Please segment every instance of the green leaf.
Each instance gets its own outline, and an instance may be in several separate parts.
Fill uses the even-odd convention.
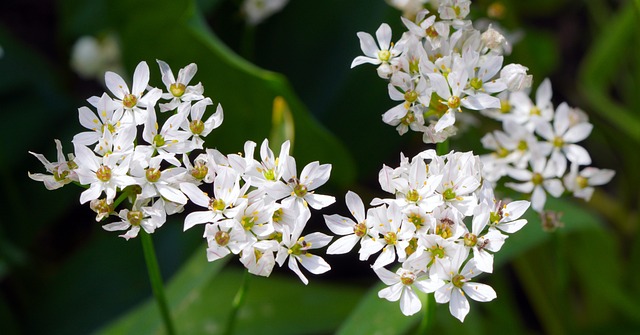
[[[628,50],[629,43],[635,43],[634,34],[637,35],[640,30],[639,21],[640,14],[631,7],[635,4],[630,1],[622,7],[614,18],[601,28],[601,33],[592,44],[590,49],[581,67],[580,74],[580,88],[584,97],[601,117],[607,120],[632,140],[640,143],[640,117],[629,108],[623,105],[610,95],[612,86],[618,82],[620,77],[625,76],[627,71],[621,71],[621,64],[625,64],[627,58],[630,54]]]
[[[237,334],[278,334],[325,333],[332,332],[353,308],[356,302],[363,292],[360,288],[332,283],[327,284],[312,282],[306,287],[290,273],[288,277],[284,278],[275,274],[268,278],[255,277],[250,281],[244,304],[239,310],[236,328]],[[207,262],[204,248],[199,248],[183,268],[167,286],[166,290],[177,333],[192,334],[200,334],[204,333],[217,334],[223,332],[235,293],[243,275],[242,271],[232,267],[227,267],[222,271],[225,261]],[[154,300],[150,300],[111,325],[98,333],[104,334],[163,334],[164,329]]]

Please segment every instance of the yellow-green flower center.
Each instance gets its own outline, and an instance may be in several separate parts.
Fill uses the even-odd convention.
[[[458,274],[452,278],[451,282],[454,286],[461,289],[465,281],[465,277],[461,275]]]
[[[518,144],[517,149],[521,151],[525,151],[528,150],[528,143],[524,140],[520,140]]]
[[[193,177],[199,180],[201,180],[205,178],[208,172],[208,167],[204,164],[197,162],[194,166],[190,173]]]
[[[421,215],[414,213],[412,213],[408,215],[408,218],[409,222],[413,223],[416,228],[416,230],[420,229],[424,224],[424,219]]]
[[[185,89],[186,89],[185,85],[181,83],[174,83],[172,84],[171,84],[169,89],[171,93],[174,97],[180,97],[185,93]]]
[[[143,213],[140,211],[129,211],[127,214],[127,219],[132,226],[139,226],[143,218]]]
[[[460,99],[458,96],[452,96],[448,98],[447,102],[447,106],[451,109],[456,109],[460,107],[461,100]]]
[[[564,145],[564,141],[562,137],[558,136],[554,138],[553,142],[553,146],[557,148],[562,148]]]
[[[224,200],[220,199],[211,199],[209,204],[209,208],[213,211],[223,211],[226,207]]]
[[[225,246],[229,243],[230,239],[230,234],[224,231],[218,231],[217,233],[216,231],[215,238],[214,236],[216,243],[220,246]]]
[[[473,89],[478,90],[481,88],[482,88],[483,82],[481,79],[477,78],[472,78],[470,81],[470,85]]]
[[[247,231],[251,230],[255,224],[256,218],[257,217],[251,216],[243,216],[240,222],[244,229]]]
[[[362,237],[366,235],[367,233],[367,227],[365,223],[366,222],[362,222],[357,224],[354,226],[354,234],[359,237]]]
[[[384,239],[387,245],[395,245],[397,242],[397,237],[396,233],[392,232],[388,232],[384,235]]]
[[[500,103],[500,112],[504,114],[509,113],[511,110],[511,106],[508,100],[501,100]]]
[[[415,252],[416,250],[417,252],[418,245],[418,241],[416,237],[415,237],[411,239],[410,238],[408,246],[404,249],[408,257],[409,256]]]
[[[411,90],[406,92],[405,91],[404,98],[407,102],[412,103],[416,101],[418,97],[418,94],[414,91]]]
[[[446,201],[450,201],[455,199],[457,195],[456,196],[455,190],[454,192],[452,188],[447,188],[443,193],[444,200]]]
[[[131,94],[126,94],[123,99],[123,104],[125,108],[130,109],[136,106],[137,102],[137,98],[135,95]]]
[[[415,203],[419,201],[420,199],[420,195],[418,191],[414,189],[413,189],[406,193],[406,199],[408,202]]]
[[[205,127],[204,123],[200,120],[193,120],[189,123],[189,127],[192,133],[196,135],[199,135],[204,131]]]
[[[112,175],[112,173],[111,169],[107,166],[101,165],[96,172],[96,176],[99,180],[103,182],[107,182],[111,179]]]
[[[161,171],[157,168],[149,168],[145,171],[146,179],[150,182],[156,182],[160,179],[161,175]]]
[[[400,278],[403,285],[411,285],[413,284],[415,280],[415,276],[411,273],[403,273]]]
[[[475,234],[467,233],[464,236],[464,245],[468,247],[474,247],[477,243],[478,239],[476,235]]]
[[[282,208],[278,208],[280,209],[275,210],[272,216],[272,221],[278,223],[282,221],[284,213]]]
[[[391,55],[390,51],[386,50],[380,50],[378,53],[378,59],[383,62],[388,62],[391,57]]]
[[[299,197],[304,197],[307,193],[307,187],[304,185],[300,184],[296,184],[293,191],[296,196]]]
[[[153,143],[155,147],[161,147],[165,145],[165,141],[164,137],[160,134],[156,134],[153,138]]]
[[[263,171],[263,175],[265,179],[271,181],[275,181],[275,171],[272,169],[268,169]]]
[[[588,187],[589,185],[588,179],[584,177],[580,176],[577,176],[576,179],[576,183],[578,187],[582,189]]]
[[[539,173],[534,173],[531,180],[534,184],[534,185],[538,185],[542,184],[544,180],[543,176]]]
[[[540,109],[536,106],[535,106],[531,108],[530,113],[532,115],[539,115],[537,116],[541,115],[541,113]]]

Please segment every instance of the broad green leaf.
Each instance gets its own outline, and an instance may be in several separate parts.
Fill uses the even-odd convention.
[[[236,334],[278,334],[327,333],[332,332],[353,308],[357,300],[363,294],[362,289],[334,283],[328,284],[318,282],[311,278],[311,283],[306,287],[293,274],[288,272],[287,277],[275,274],[268,278],[253,276],[249,282],[244,304],[239,311],[236,328]],[[223,268],[225,261],[210,263],[206,261],[204,248],[199,248],[167,287],[167,295],[177,332],[187,334],[221,334],[225,329],[226,321],[231,309],[231,304],[236,291],[239,287],[243,273],[234,267]],[[164,329],[154,300],[150,300],[100,332],[104,334],[164,334]]]
[[[593,43],[581,67],[579,84],[584,97],[592,106],[594,111],[598,112],[600,116],[614,125],[628,137],[640,143],[640,118],[637,113],[621,104],[609,94],[611,86],[617,82],[625,73],[621,71],[620,64],[625,63],[621,61],[628,55],[627,48],[629,43],[634,41],[634,34],[637,35],[640,30],[639,18],[640,14],[632,8],[634,3],[630,1],[621,8],[616,16],[601,28],[601,32]]]

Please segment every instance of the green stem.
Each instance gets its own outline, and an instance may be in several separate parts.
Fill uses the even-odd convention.
[[[430,293],[426,295],[423,308],[424,308],[424,314],[417,332],[416,334],[420,335],[424,334],[428,334],[433,327],[435,320],[435,302],[434,293]]]
[[[436,144],[436,153],[440,156],[445,155],[449,153],[449,141],[448,139],[443,142],[439,143]]]
[[[153,292],[165,326],[167,334],[174,335],[175,331],[170,313],[168,308],[167,301],[165,296],[163,284],[151,236],[143,229],[141,229],[140,233],[146,265],[147,265],[148,273]]]
[[[246,292],[248,288],[248,284],[251,274],[247,271],[245,271],[240,287],[237,292],[232,303],[232,308],[231,313],[228,319],[225,334],[228,335],[232,335],[234,330],[238,312],[240,308],[243,304],[245,299]]]

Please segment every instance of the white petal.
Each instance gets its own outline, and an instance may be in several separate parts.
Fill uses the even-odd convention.
[[[301,280],[306,286],[308,284],[308,280],[301,271],[294,257],[289,257],[288,266]]]
[[[304,254],[306,255],[301,255],[299,259],[302,265],[310,272],[314,274],[321,274],[327,272],[332,268],[330,266],[323,258],[316,255],[308,254]]]
[[[451,298],[449,304],[449,309],[451,314],[462,322],[463,322],[470,309],[469,303],[465,296],[462,294],[461,290],[457,288],[453,288],[451,294]]]
[[[361,239],[354,234],[350,235],[344,236],[338,239],[333,243],[329,246],[326,253],[329,254],[344,254],[350,252],[358,241]]]
[[[464,283],[463,288],[464,292],[466,293],[468,297],[476,301],[483,302],[487,302],[493,300],[497,297],[495,290],[491,287],[485,284],[477,283],[474,282]]]
[[[188,230],[195,225],[210,222],[212,222],[216,215],[211,211],[196,211],[188,214],[185,219],[184,226],[184,231]]]
[[[401,310],[404,315],[409,316],[414,314],[420,311],[422,305],[417,295],[412,291],[410,287],[405,286],[403,289],[403,293],[400,299],[400,306]]]

